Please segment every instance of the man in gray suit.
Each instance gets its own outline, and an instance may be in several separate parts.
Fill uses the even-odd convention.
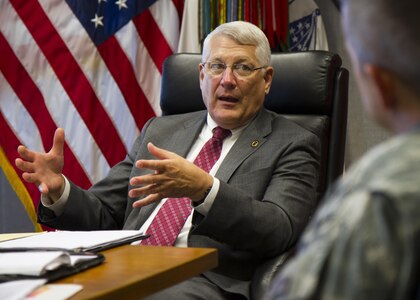
[[[20,146],[18,150],[21,157],[15,164],[24,171],[23,178],[38,185],[42,192],[42,200],[38,211],[40,223],[60,229],[76,230],[131,229],[146,230],[165,201],[178,201],[171,198],[190,197],[193,208],[174,244],[178,246],[218,248],[219,254],[219,267],[154,295],[153,299],[248,299],[250,280],[256,267],[265,259],[281,254],[293,245],[306,224],[315,207],[319,163],[320,143],[315,135],[280,116],[263,108],[264,99],[270,88],[274,71],[270,64],[271,51],[266,37],[258,27],[246,22],[233,22],[219,26],[205,39],[200,70],[200,86],[207,111],[154,118],[148,121],[127,157],[111,169],[109,175],[86,191],[70,182],[62,175],[64,132],[61,128],[56,131],[53,147],[49,153],[37,153]],[[223,141],[221,156],[208,174],[192,163],[204,143],[211,138],[213,128],[218,126],[230,130],[231,134]]]

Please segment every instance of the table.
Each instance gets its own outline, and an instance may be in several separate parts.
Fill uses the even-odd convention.
[[[80,292],[73,296],[70,300],[85,299],[139,299],[211,269],[217,266],[218,258],[216,249],[196,248],[159,247],[149,246],[135,246],[127,245],[107,250],[102,252],[105,256],[105,262],[98,266],[54,282],[52,283],[65,283],[80,284],[84,287]]]

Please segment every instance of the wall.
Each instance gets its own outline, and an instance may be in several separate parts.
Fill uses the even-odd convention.
[[[347,134],[346,155],[346,166],[347,168],[365,153],[370,148],[384,140],[389,136],[384,130],[374,123],[364,111],[360,99],[360,95],[355,84],[352,74],[350,60],[345,49],[343,37],[340,24],[340,14],[338,10],[331,0],[315,0],[320,9],[326,29],[329,46],[331,51],[338,53],[343,58],[343,66],[347,68],[350,72],[349,95],[348,130]]]
[[[29,218],[26,213],[25,209],[11,187],[3,172],[0,167],[0,233],[27,232],[34,232],[34,226]]]

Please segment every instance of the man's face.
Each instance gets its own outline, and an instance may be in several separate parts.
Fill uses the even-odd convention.
[[[219,126],[228,129],[234,129],[244,125],[252,119],[263,106],[265,95],[268,91],[271,84],[273,70],[270,66],[264,69],[256,70],[248,77],[241,77],[237,76],[233,73],[232,68],[228,67],[222,74],[215,76],[207,74],[203,66],[200,66],[200,86],[204,102],[210,115]],[[224,36],[215,36],[209,45],[209,56],[204,59],[208,62],[214,62],[223,63],[229,66],[235,64],[244,64],[249,65],[255,68],[260,66],[255,55],[255,46],[245,45],[238,45],[232,40]]]

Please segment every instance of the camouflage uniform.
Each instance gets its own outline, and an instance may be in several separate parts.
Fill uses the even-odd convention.
[[[406,299],[419,298],[420,264],[420,126],[414,130],[393,138],[372,150],[351,169],[342,180],[337,183],[311,222],[298,244],[298,253],[285,267],[279,276],[274,281],[265,299]]]

